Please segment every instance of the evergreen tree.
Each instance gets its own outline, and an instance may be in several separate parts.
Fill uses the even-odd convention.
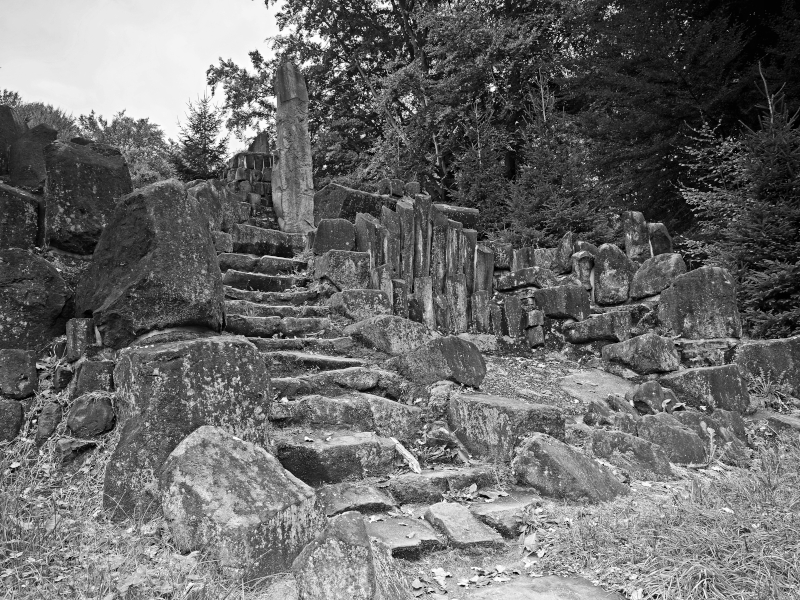
[[[177,150],[173,156],[174,165],[179,177],[184,181],[215,178],[223,166],[227,150],[228,135],[220,138],[223,118],[221,111],[212,105],[209,96],[205,95],[195,103],[189,102],[186,124],[180,125],[180,134]]]

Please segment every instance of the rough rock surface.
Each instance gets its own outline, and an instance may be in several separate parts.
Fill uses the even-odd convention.
[[[630,286],[636,267],[628,256],[614,244],[602,244],[595,259],[595,283],[594,288],[595,300],[598,304],[605,305],[621,304],[628,299]]]
[[[355,512],[348,512],[332,518],[323,532],[303,550],[294,562],[292,569],[297,581],[300,600],[405,600],[412,597],[411,591],[395,566],[387,548],[378,542],[371,541],[362,516]]]
[[[450,399],[447,410],[447,417],[450,428],[464,445],[473,455],[488,458],[495,461],[509,462],[513,458],[514,449],[524,437],[533,432],[546,433],[558,439],[564,439],[564,416],[556,407],[539,404],[530,404],[520,400],[482,394],[453,394]]]
[[[702,267],[677,277],[671,287],[662,292],[658,315],[660,321],[677,335],[690,339],[740,337],[742,332],[740,315],[737,307],[735,283],[728,271],[718,267]]]
[[[317,224],[323,219],[343,218],[351,221],[355,220],[356,214],[361,213],[369,214],[375,217],[380,217],[382,207],[394,208],[397,200],[390,197],[357,190],[334,183],[330,183],[314,194],[314,217]]]
[[[0,249],[14,248],[29,249],[37,243],[38,229],[39,201],[37,197],[25,191],[6,185],[0,181]]]
[[[449,336],[434,339],[419,347],[413,351],[395,359],[395,364],[400,372],[415,383],[421,385],[429,385],[438,381],[447,379],[473,387],[479,387],[486,374],[486,363],[481,353],[475,345],[456,336]]]
[[[262,448],[235,437],[219,427],[203,426],[191,433],[169,455],[160,474],[161,502],[165,520],[178,550],[185,553],[197,550],[210,552],[212,560],[217,560],[223,572],[245,582],[289,570],[293,561],[321,526],[322,516],[316,505],[315,491],[286,471],[275,458]]]
[[[588,292],[582,287],[577,285],[563,285],[545,289],[541,289],[533,291],[533,298],[536,305],[548,318],[565,319],[569,318],[580,321],[588,317],[590,313],[590,301]]]
[[[0,398],[0,442],[12,441],[19,433],[24,423],[24,409],[21,402],[14,400]]]
[[[74,437],[82,439],[90,439],[101,435],[113,429],[116,419],[112,401],[114,395],[99,393],[90,393],[79,396],[74,402],[67,416],[67,426],[70,432]]]
[[[336,218],[334,219],[323,219],[319,221],[314,237],[313,248],[315,254],[320,255],[330,250],[341,250],[350,251],[354,250],[355,244],[355,228],[351,222],[342,218]]]
[[[21,249],[0,250],[0,348],[38,349],[50,342],[53,337],[63,333],[66,319],[62,318],[67,298],[67,290],[64,280],[53,265],[41,258]]]
[[[624,238],[624,245],[627,256],[632,260],[640,263],[643,262],[651,257],[651,251],[649,239],[649,231],[643,213],[634,211],[624,211],[621,216]]]
[[[474,594],[470,596],[470,600],[615,600],[624,600],[620,594],[605,591],[601,588],[594,586],[586,579],[574,577],[546,576],[532,579],[528,578],[517,579],[502,585],[492,585],[479,590]]]
[[[749,395],[746,382],[742,376],[737,365],[722,365],[724,366],[703,367],[684,370],[662,377],[660,381],[662,385],[673,390],[680,400],[693,407],[705,406],[711,408],[718,408],[743,413],[749,405]]]
[[[795,396],[800,396],[800,335],[785,339],[750,341],[741,344],[737,347],[734,361],[739,367],[743,375],[758,375],[763,374],[769,376],[775,381],[783,380],[791,386],[794,391]]]
[[[472,514],[468,508],[458,503],[442,501],[431,506],[426,511],[423,517],[446,536],[451,546],[456,548],[495,547],[503,545],[503,539],[497,532],[482,523]]]
[[[500,276],[495,283],[495,289],[502,291],[507,291],[525,287],[548,288],[558,285],[558,281],[554,273],[550,270],[538,267],[528,267]]]
[[[639,437],[619,431],[610,431],[602,429],[593,429],[591,440],[591,447],[594,455],[607,460],[614,465],[627,470],[632,478],[649,480],[655,478],[660,479],[672,477],[672,470],[666,453],[660,446]]]
[[[122,348],[147,331],[185,325],[203,326],[219,331],[223,322],[223,286],[213,241],[204,210],[194,197],[188,195],[179,181],[170,180],[144,187],[125,197],[117,205],[96,249],[89,271],[79,284],[76,301],[78,315],[92,316],[106,346]]]
[[[520,445],[511,465],[517,483],[532,487],[545,496],[575,500],[587,500],[591,502],[607,501],[628,492],[627,487],[622,484],[607,469],[563,442],[542,433],[534,433]]]
[[[59,403],[55,402],[48,402],[42,409],[37,420],[37,428],[35,436],[35,442],[37,447],[41,447],[47,439],[51,437],[62,420],[63,415],[63,411]]]
[[[365,252],[355,252],[340,250],[330,250],[324,254],[316,258],[314,262],[315,271],[314,275],[316,279],[325,279],[340,290],[360,290],[370,286],[370,255]]]
[[[248,441],[262,442],[269,413],[270,397],[270,381],[261,355],[255,346],[243,339],[221,336],[190,341],[127,349],[121,352],[114,375],[120,409],[121,438],[109,462],[104,483],[104,506],[116,520],[136,514],[147,514],[154,509],[154,494],[157,490],[157,474],[164,461],[181,440],[200,426],[211,425],[223,427]]]
[[[396,508],[395,502],[386,494],[375,487],[361,483],[354,483],[346,482],[321,487],[317,492],[318,502],[325,515],[329,517],[346,512],[355,511],[362,513],[387,512]]]
[[[391,314],[392,308],[391,303],[385,292],[380,290],[358,289],[346,289],[332,295],[329,301],[332,310],[344,316],[359,322],[373,317]]]
[[[671,253],[669,254],[660,254],[646,260],[636,272],[633,277],[630,288],[630,298],[637,299],[657,295],[670,286],[678,275],[686,273],[687,269],[686,265],[680,254]]]
[[[706,446],[696,433],[683,425],[672,415],[665,413],[660,413],[653,415],[647,415],[643,417],[635,424],[637,436],[660,446],[666,453],[670,461],[677,464],[702,464],[706,459]]]
[[[0,175],[5,175],[8,173],[11,145],[28,130],[27,126],[23,120],[10,105],[0,105]]]
[[[410,320],[391,315],[377,315],[353,324],[345,328],[343,333],[370,347],[392,355],[404,354],[414,350],[428,341],[432,338],[431,332],[423,325]]]
[[[109,223],[118,200],[133,190],[128,166],[119,150],[105,144],[97,143],[84,144],[56,141],[45,149],[47,180],[45,192],[46,204],[47,239],[53,247],[79,254],[91,254],[99,241],[104,227]]]
[[[277,134],[275,164],[272,171],[272,192],[273,204],[279,225],[283,231],[294,233],[305,233],[314,228],[314,197],[311,146],[311,141],[308,126],[308,94],[303,76],[298,67],[290,62],[283,62],[277,70],[274,81],[277,102],[276,119],[276,128]]]
[[[617,364],[627,367],[640,374],[663,373],[677,370],[680,363],[678,353],[671,339],[659,336],[654,333],[649,333],[618,343],[604,346],[601,351],[603,360],[610,363]]]
[[[25,132],[12,143],[9,155],[9,167],[10,183],[15,187],[22,187],[37,192],[41,190],[47,178],[44,154],[45,147],[56,140],[58,133],[56,129],[46,124],[42,123]]]
[[[20,400],[32,396],[38,388],[38,376],[36,368],[36,356],[34,352],[15,349],[0,349],[0,396],[12,399]]]
[[[592,316],[584,320],[568,324],[563,327],[563,331],[566,341],[576,344],[580,344],[589,342],[607,340],[615,342],[621,342],[631,338],[633,323],[631,311],[614,311]]]

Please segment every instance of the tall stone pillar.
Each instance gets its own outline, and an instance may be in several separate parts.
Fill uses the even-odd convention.
[[[281,229],[286,232],[295,233],[305,233],[314,228],[314,198],[310,136],[308,128],[308,94],[304,79],[297,66],[287,61],[279,67],[275,76],[274,84],[277,100],[277,112],[276,123],[277,135],[275,164],[272,173],[272,193],[273,205]]]

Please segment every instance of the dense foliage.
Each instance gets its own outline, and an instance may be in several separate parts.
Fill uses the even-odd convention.
[[[82,136],[100,142],[116,147],[120,150],[128,163],[134,189],[175,176],[172,160],[173,149],[159,126],[150,122],[148,118],[135,119],[126,115],[124,110],[116,114],[110,122],[92,111],[89,115],[80,115],[79,122]]]
[[[78,135],[79,131],[78,123],[73,116],[54,106],[40,102],[25,102],[18,92],[4,89],[0,93],[0,105],[7,105],[12,106],[19,117],[31,128],[41,124],[46,124],[58,130],[58,140],[68,140]]]
[[[218,109],[213,106],[209,97],[205,95],[195,103],[189,102],[185,123],[180,126],[179,141],[173,155],[173,163],[179,177],[184,181],[213,178],[219,175],[226,156],[228,137],[221,137],[223,117]]]

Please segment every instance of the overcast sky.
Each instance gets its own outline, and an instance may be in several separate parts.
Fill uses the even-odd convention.
[[[161,126],[169,137],[177,137],[177,121],[185,115],[187,101],[203,94],[206,88],[205,71],[218,57],[234,59],[239,65],[249,65],[248,52],[257,48],[266,55],[266,37],[277,33],[273,9],[267,10],[262,0],[0,0],[0,87],[19,92],[25,101],[44,101],[76,116],[94,111],[108,117],[125,108],[130,117],[146,117]]]

